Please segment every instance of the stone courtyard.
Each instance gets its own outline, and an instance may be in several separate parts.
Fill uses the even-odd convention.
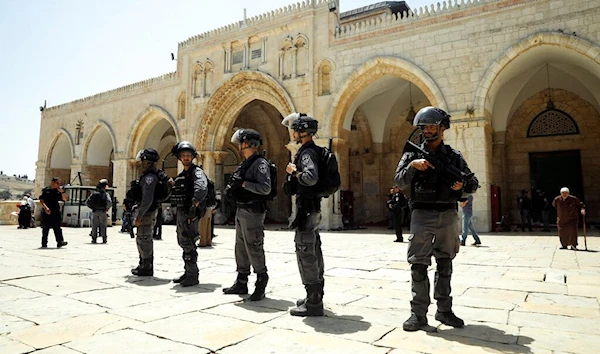
[[[325,294],[326,318],[296,318],[286,312],[297,298],[304,295],[295,260],[292,232],[274,228],[266,233],[267,263],[271,277],[266,300],[253,303],[244,302],[242,297],[222,295],[222,287],[231,285],[235,277],[234,229],[217,227],[213,247],[199,249],[200,285],[188,289],[176,286],[169,280],[182,272],[181,252],[176,243],[174,226],[163,227],[163,241],[155,242],[155,277],[143,278],[130,277],[130,268],[138,264],[135,242],[115,227],[109,228],[109,244],[91,244],[87,229],[63,228],[68,247],[56,249],[51,235],[48,249],[39,249],[41,229],[17,230],[15,226],[0,226],[0,353],[166,353],[471,353],[597,353],[600,346],[600,252],[600,238],[596,229],[587,239],[589,251],[559,250],[558,236],[532,233],[484,234],[482,247],[463,246],[455,262],[453,282],[454,310],[467,324],[462,330],[445,327],[433,319],[435,304],[430,307],[430,325],[437,326],[437,332],[404,332],[400,325],[409,316],[410,280],[409,266],[405,260],[407,243],[393,243],[394,236],[387,230],[374,228],[354,231],[322,233],[326,282]]]

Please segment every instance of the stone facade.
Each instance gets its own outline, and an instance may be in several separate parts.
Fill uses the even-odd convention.
[[[600,133],[600,46],[600,2],[592,0],[507,0],[451,1],[405,12],[360,10],[340,15],[336,1],[310,0],[241,21],[192,37],[179,44],[176,72],[47,109],[42,114],[36,182],[38,191],[54,174],[73,181],[79,171],[92,184],[103,174],[118,188],[117,198],[122,199],[129,181],[137,175],[133,159],[140,148],[155,147],[165,158],[171,145],[180,140],[191,140],[199,150],[205,171],[222,189],[225,175],[241,160],[238,151],[228,142],[235,128],[244,127],[257,129],[263,134],[269,157],[280,166],[282,182],[284,166],[299,148],[289,142],[289,134],[280,124],[281,118],[294,111],[307,112],[320,120],[319,143],[325,145],[331,139],[341,167],[342,189],[354,191],[354,218],[361,223],[376,223],[386,219],[385,202],[404,143],[415,130],[405,119],[410,109],[434,104],[452,114],[452,125],[444,140],[463,153],[482,186],[475,199],[475,213],[480,231],[491,229],[491,184],[499,185],[503,192],[502,214],[510,212],[515,191],[531,188],[527,161],[529,152],[580,150],[582,162],[582,180],[591,220],[600,221],[600,192],[591,178],[599,173],[592,145]],[[556,108],[568,112],[578,125],[580,134],[528,139],[527,130],[532,119],[545,108],[543,97],[551,90]],[[340,194],[323,201],[324,228],[341,227]],[[268,218],[284,222],[291,210],[291,201],[280,192]]]

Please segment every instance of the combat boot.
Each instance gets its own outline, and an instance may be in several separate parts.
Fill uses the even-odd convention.
[[[308,292],[306,302],[290,310],[290,314],[293,316],[308,317],[324,316],[324,311],[321,292],[321,284],[314,284],[306,287]]]
[[[186,273],[185,273],[179,277],[172,280],[173,283],[181,283],[184,279],[185,281],[186,275]]]
[[[299,306],[306,303],[307,298],[302,298],[304,299],[299,299],[296,301],[296,305]],[[325,296],[324,295],[324,280],[322,280],[320,289],[321,297]],[[308,294],[308,288],[306,285],[305,287]]]
[[[265,272],[266,273],[257,274],[257,280],[255,286],[255,290],[251,296],[249,298],[250,301],[257,301],[261,300],[266,297],[265,296],[265,291],[269,278],[267,273]]]
[[[153,257],[151,257],[146,259],[142,259],[141,266],[133,270],[132,269],[132,274],[136,275],[137,276],[153,276]]]
[[[238,273],[237,279],[231,287],[225,288],[223,289],[223,293],[226,294],[234,294],[243,295],[248,294],[248,289],[247,285],[248,279],[248,274],[244,274]]]
[[[180,285],[183,287],[188,287],[196,285],[200,284],[199,283],[198,275],[186,275],[184,279],[180,282]]]
[[[409,331],[411,332],[419,330],[428,325],[427,317],[423,316],[419,316],[412,312],[410,318],[406,320],[403,324],[403,330],[405,331]]]
[[[462,328],[464,325],[464,321],[456,316],[452,311],[445,312],[441,312],[437,311],[435,315],[435,319],[440,322],[446,325],[458,328]]]
[[[138,266],[135,268],[131,269],[131,273],[134,275],[138,275],[136,274],[141,270],[143,266],[142,267],[143,261],[142,263],[142,259],[140,256]]]

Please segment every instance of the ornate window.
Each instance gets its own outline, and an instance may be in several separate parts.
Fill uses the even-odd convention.
[[[319,67],[318,76],[319,80],[318,93],[320,95],[327,95],[331,93],[331,66],[325,62]]]
[[[182,92],[179,97],[178,100],[178,114],[177,116],[179,120],[185,119],[186,102],[185,93],[186,92]]]
[[[201,65],[196,65],[194,69],[193,84],[193,97],[199,97],[203,95],[202,89],[204,84],[203,75],[203,69]]]
[[[579,134],[579,129],[574,119],[569,115],[567,113],[557,109],[547,109],[538,114],[532,121],[529,126],[527,133],[527,137],[539,137],[563,135],[568,135]]]

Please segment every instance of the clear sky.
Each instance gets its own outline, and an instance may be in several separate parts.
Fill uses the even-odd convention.
[[[177,52],[178,43],[194,35],[243,19],[243,8],[247,8],[247,16],[252,17],[296,2],[288,0],[248,1],[238,0],[5,0],[0,0],[0,110],[0,170],[9,175],[27,174],[30,179],[35,178],[35,163],[37,159],[40,134],[40,108],[46,99],[48,107],[64,103],[177,70],[176,62],[170,60],[170,52]],[[346,11],[380,1],[376,0],[340,0],[341,11]],[[432,0],[407,0],[412,9],[438,2]],[[43,137],[51,138],[54,132],[44,132]]]

